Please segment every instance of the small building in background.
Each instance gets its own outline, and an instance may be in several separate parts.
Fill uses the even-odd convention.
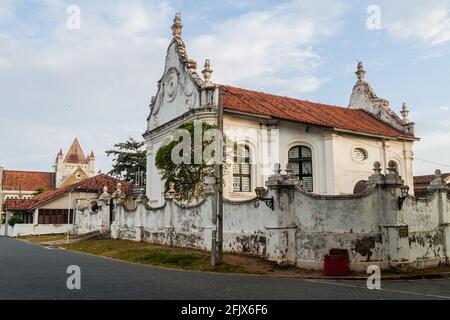
[[[100,194],[106,186],[108,193],[113,193],[117,188],[117,184],[121,183],[123,192],[130,193],[133,185],[104,174],[100,174],[77,183],[65,186],[48,191],[36,196],[32,199],[9,199],[5,202],[4,207],[7,216],[16,215],[23,219],[24,223],[15,226],[13,236],[52,234],[64,233],[72,230],[74,221],[76,221],[75,210],[80,202],[86,203],[96,202]]]
[[[435,175],[426,175],[422,176],[415,176],[414,179],[414,191],[415,197],[423,197],[427,196],[430,192],[428,188],[432,180],[435,179]],[[450,188],[450,173],[442,173],[442,178],[447,184]]]
[[[8,200],[29,200],[34,198],[34,196],[46,191],[54,189],[63,186],[71,185],[87,179],[95,175],[95,157],[93,151],[86,157],[79,143],[77,138],[75,138],[65,157],[61,148],[58,152],[54,166],[54,171],[50,172],[23,171],[15,170],[7,170],[0,166],[0,214],[4,213],[4,203]]]

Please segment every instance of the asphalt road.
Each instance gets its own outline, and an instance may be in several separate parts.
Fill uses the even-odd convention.
[[[450,299],[450,279],[402,281],[398,282],[390,281],[382,281],[382,289],[374,291],[367,289],[364,281],[327,281],[281,278],[273,278],[258,276],[243,276],[177,271],[137,265],[105,258],[46,247],[17,240],[0,237],[0,300],[37,299],[104,299],[149,300],[155,299],[188,300],[221,300],[225,299],[242,300],[268,300],[327,299],[337,300],[361,299]],[[67,279],[70,275],[65,272],[70,265],[80,266],[81,272],[81,290],[69,290],[66,285]]]

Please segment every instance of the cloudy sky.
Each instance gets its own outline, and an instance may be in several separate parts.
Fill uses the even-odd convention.
[[[66,151],[74,137],[78,137],[86,153],[95,149],[98,170],[109,171],[110,161],[103,152],[129,136],[140,138],[145,129],[150,97],[156,93],[156,82],[161,77],[166,49],[171,39],[171,27],[174,13],[182,11],[184,28],[183,35],[190,57],[201,63],[206,58],[211,59],[214,71],[213,80],[217,82],[327,103],[347,106],[355,78],[354,72],[358,61],[364,61],[368,80],[380,96],[390,101],[393,109],[399,111],[402,103],[406,102],[412,111],[411,117],[417,124],[417,135],[423,139],[415,147],[415,174],[428,174],[438,167],[450,172],[450,0],[381,0],[375,1],[321,0],[309,1],[195,0],[152,1],[146,0],[0,0],[0,165],[11,169],[50,170],[59,147]],[[68,14],[67,9],[72,4],[81,9],[81,29],[67,29]],[[380,13],[381,29],[373,28],[374,11],[374,4]]]

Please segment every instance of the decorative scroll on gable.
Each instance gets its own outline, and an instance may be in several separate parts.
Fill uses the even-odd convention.
[[[414,124],[405,118],[402,120],[390,107],[389,101],[378,97],[372,87],[365,79],[366,72],[364,69],[362,62],[359,62],[356,74],[358,79],[353,89],[349,104],[349,108],[356,109],[362,109],[372,114],[397,129],[409,134],[414,134]]]
[[[174,20],[174,24],[172,27],[173,39],[168,49],[165,64],[164,75],[158,83],[158,91],[156,96],[152,98],[151,105],[151,112],[148,125],[148,130],[152,130],[184,114],[190,110],[200,107],[200,101],[201,89],[204,84],[203,80],[197,72],[197,63],[193,60],[188,58],[187,51],[184,42],[181,37],[182,27],[180,14],[177,14]]]

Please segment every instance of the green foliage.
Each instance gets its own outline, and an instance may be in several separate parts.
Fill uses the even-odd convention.
[[[40,187],[35,191],[34,196],[35,196],[39,195],[47,191],[48,190],[44,187]]]
[[[9,218],[8,223],[11,227],[14,227],[15,224],[23,224],[24,222],[19,216],[15,215],[14,215]]]
[[[156,167],[161,171],[163,180],[165,180],[165,187],[167,192],[172,181],[175,185],[175,189],[177,193],[177,197],[182,201],[191,202],[194,198],[198,199],[199,196],[203,194],[203,183],[204,177],[213,175],[216,166],[206,163],[202,156],[202,163],[195,163],[194,128],[194,122],[189,122],[181,125],[178,129],[183,129],[188,131],[191,137],[191,164],[187,163],[175,164],[172,160],[172,151],[181,141],[173,141],[168,144],[161,147],[156,154]],[[214,137],[207,139],[204,134],[208,131],[217,127],[203,122],[202,125],[202,154],[206,147],[214,143],[215,139]]]
[[[108,173],[111,175],[123,180],[134,183],[136,178],[136,174],[140,172],[145,178],[146,166],[146,156],[145,143],[137,141],[130,137],[126,142],[116,144],[113,150],[106,151],[107,156],[113,156],[113,169]]]

